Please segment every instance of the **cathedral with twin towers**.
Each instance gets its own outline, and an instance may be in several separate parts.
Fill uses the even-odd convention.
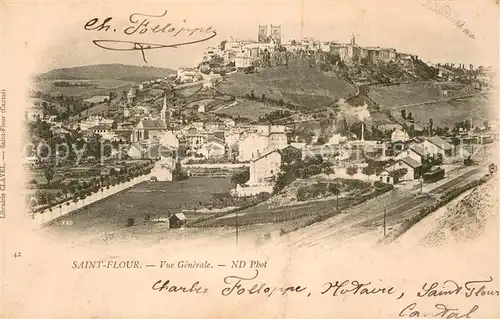
[[[272,40],[276,46],[282,45],[281,44],[281,25],[272,25],[272,23],[269,27],[266,23],[266,25],[259,25],[258,40],[258,42],[263,43],[268,43]]]

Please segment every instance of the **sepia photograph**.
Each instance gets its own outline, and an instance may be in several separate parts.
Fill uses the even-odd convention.
[[[2,256],[2,318],[112,317],[129,318],[404,318],[494,318],[500,316],[498,250],[498,152],[500,121],[498,111],[499,7],[496,1],[288,1],[119,2],[7,1],[0,3],[1,46],[0,193]]]

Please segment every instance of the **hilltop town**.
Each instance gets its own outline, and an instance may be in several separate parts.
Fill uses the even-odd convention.
[[[108,232],[118,228],[142,227],[146,224],[169,224],[171,228],[209,228],[271,224],[271,229],[285,233],[325,220],[345,210],[359,210],[369,202],[373,215],[360,214],[351,228],[363,233],[363,223],[370,218],[389,218],[394,229],[447,196],[453,197],[494,171],[492,150],[498,138],[498,123],[488,111],[493,75],[490,67],[465,64],[424,62],[418,55],[400,52],[395,48],[368,47],[358,44],[354,35],[347,43],[309,38],[284,41],[281,35],[281,25],[258,25],[255,39],[228,39],[207,48],[199,65],[173,70],[127,66],[119,64],[56,70],[37,76],[25,114],[28,145],[23,158],[30,175],[26,203],[30,208],[32,218],[40,222],[88,229],[98,221],[100,231]],[[84,209],[95,219],[91,224],[77,213]],[[113,209],[117,202],[126,203],[132,208]]]

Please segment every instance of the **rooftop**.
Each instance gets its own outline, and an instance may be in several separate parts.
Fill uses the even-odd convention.
[[[180,220],[187,220],[187,217],[182,213],[178,213],[176,214],[172,216],[174,216]]]
[[[411,145],[409,148],[418,154],[422,156],[426,155],[425,154],[425,152],[423,148],[417,145]]]
[[[441,138],[437,136],[432,136],[426,138],[429,142],[445,150],[451,150],[453,146]]]
[[[401,159],[401,161],[405,162],[407,164],[413,168],[416,168],[421,166],[421,164],[419,162],[408,156]]]
[[[275,152],[280,153],[278,150],[274,149],[273,150],[269,150],[265,152],[251,160],[253,162],[255,162]]]
[[[165,128],[165,124],[160,120],[141,120],[139,124],[140,126],[142,123],[142,127],[145,129],[163,129]]]

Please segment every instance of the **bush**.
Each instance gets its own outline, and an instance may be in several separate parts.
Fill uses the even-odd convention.
[[[352,166],[347,167],[346,172],[348,175],[352,177],[354,175],[358,172],[358,167],[356,165],[352,165]]]
[[[342,185],[345,185],[348,191],[353,190],[360,190],[368,188],[371,184],[368,182],[360,180],[352,179],[346,179],[342,180]]]
[[[249,179],[250,178],[250,174],[249,169],[245,169],[244,171],[234,173],[231,179],[231,182],[234,184],[239,184],[241,185],[246,183]]]
[[[304,171],[305,173],[305,177],[309,177],[315,175],[320,174],[322,171],[321,167],[318,165],[309,165],[311,166],[307,166]]]
[[[318,183],[312,185],[299,187],[297,191],[297,200],[299,201],[303,201],[317,198],[317,197],[326,195],[328,191],[326,183]]]
[[[379,188],[383,188],[389,186],[387,185],[392,186],[391,184],[387,184],[379,181],[375,181],[373,185],[375,186],[373,187]]]
[[[134,226],[135,222],[135,219],[133,218],[128,218],[127,220],[126,227],[130,227]]]
[[[277,177],[276,183],[274,188],[274,192],[276,193],[280,191],[286,186],[292,183],[295,179],[295,173],[291,170],[287,170],[279,173]]]

